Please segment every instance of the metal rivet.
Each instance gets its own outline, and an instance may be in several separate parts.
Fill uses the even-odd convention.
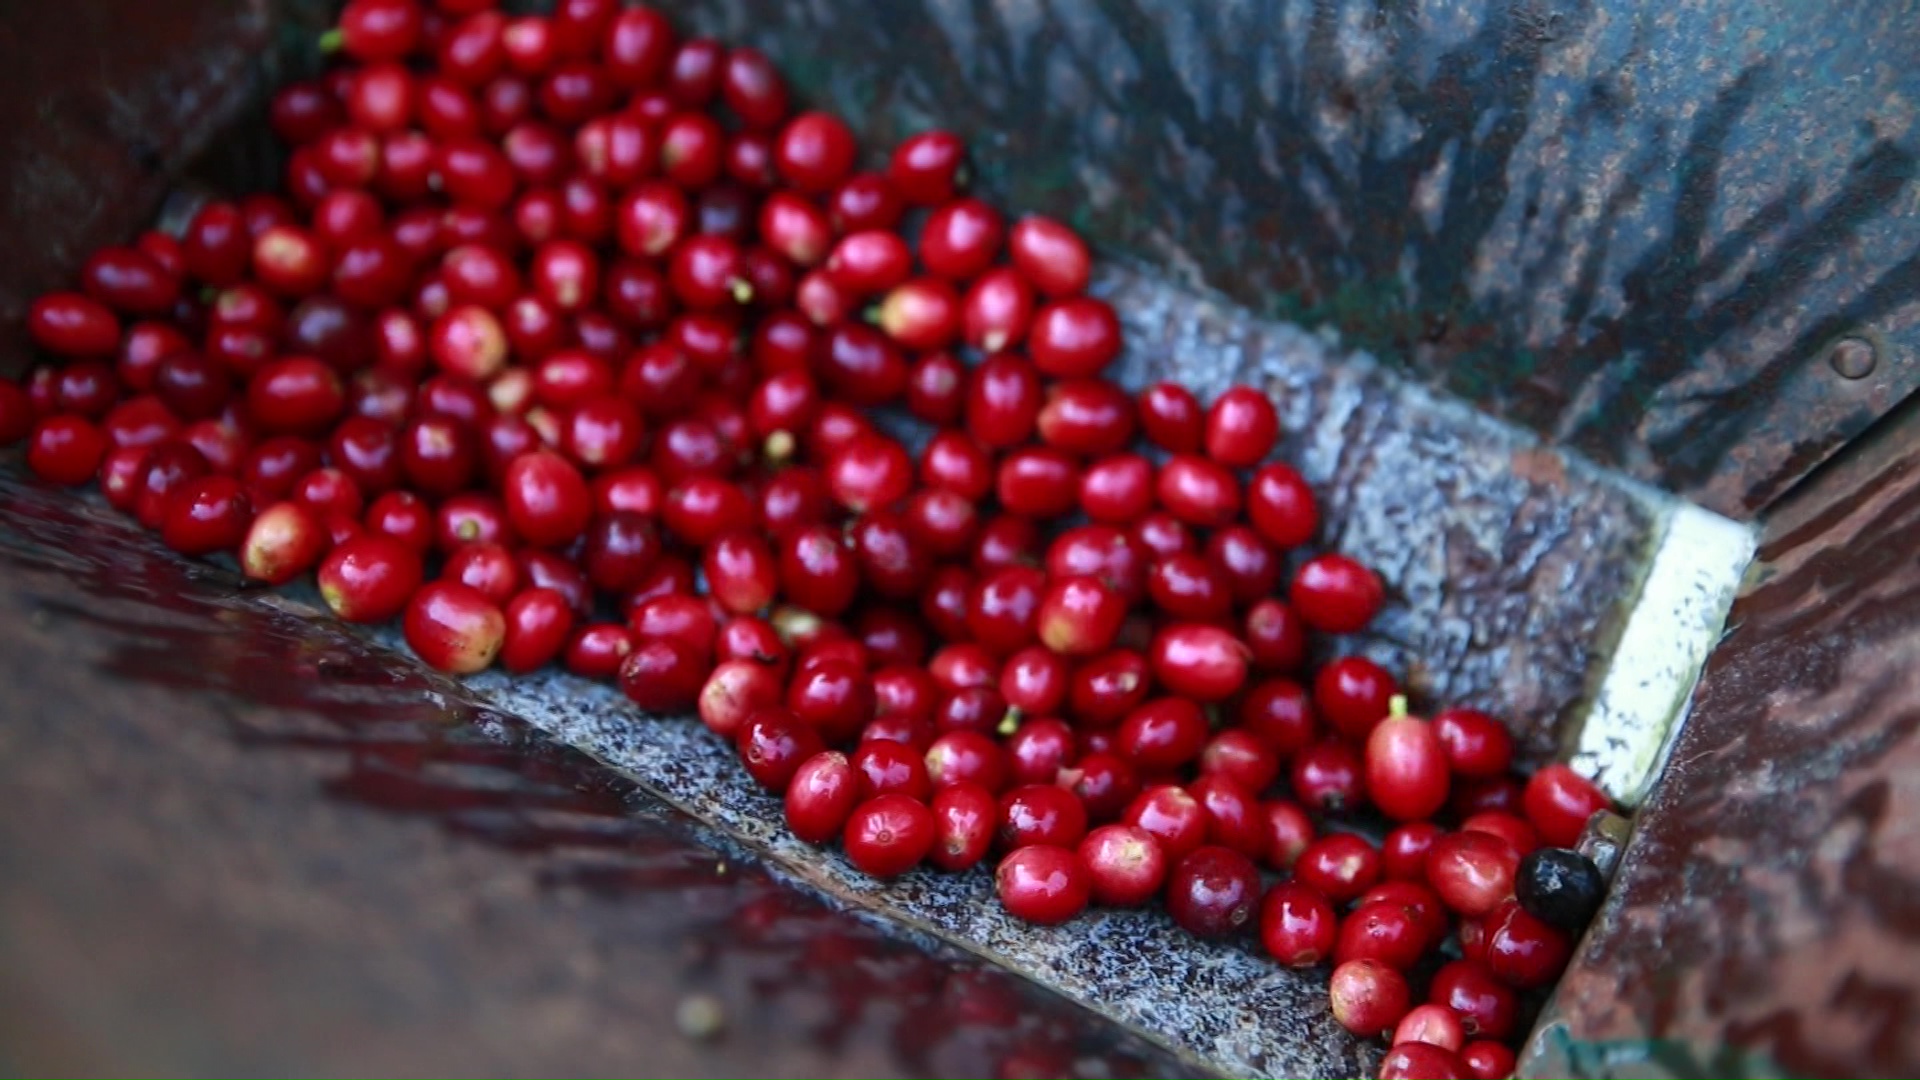
[[[1859,337],[1846,337],[1837,341],[1829,348],[1828,361],[1833,370],[1843,378],[1852,379],[1865,378],[1873,372],[1877,364],[1877,351],[1872,341]]]

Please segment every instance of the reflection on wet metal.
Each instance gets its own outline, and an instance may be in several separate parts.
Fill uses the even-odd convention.
[[[0,778],[35,801],[0,824],[0,1001],[33,978],[37,995],[71,1005],[81,1043],[132,1056],[106,1068],[228,1074],[292,1072],[765,1075],[1196,1075],[1195,1066],[1017,977],[930,941],[910,941],[776,881],[746,852],[410,660],[240,589],[230,573],[173,558],[123,519],[0,470],[0,679],[9,689],[0,735]],[[29,918],[39,939],[91,938],[85,971],[106,973],[59,998],[60,974],[20,958]],[[375,847],[345,846],[325,801],[392,814]],[[184,1004],[174,1030],[158,1044],[143,1035],[155,992]],[[0,1016],[9,1055],[50,1052]],[[194,955],[199,963],[141,967],[152,948]],[[290,902],[296,930],[249,930]],[[441,840],[410,831],[405,820],[436,823]],[[286,899],[271,870],[303,882]],[[404,987],[376,1018],[362,1009]],[[252,988],[232,1004],[220,985]],[[127,927],[156,927],[133,945]]]

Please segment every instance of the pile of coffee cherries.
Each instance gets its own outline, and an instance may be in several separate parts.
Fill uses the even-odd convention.
[[[1506,1076],[1530,997],[1557,977],[1603,889],[1593,862],[1569,850],[1606,797],[1561,765],[1519,779],[1504,726],[1469,708],[1411,717],[1390,672],[1358,655],[1309,661],[1373,619],[1384,595],[1376,573],[1345,555],[1309,551],[1319,523],[1311,488],[1274,454],[1280,422],[1264,393],[1236,386],[1206,404],[1171,382],[1131,393],[1103,376],[1123,347],[1114,310],[1089,294],[1090,252],[1073,230],[1041,215],[1010,220],[965,190],[965,144],[947,130],[912,135],[871,172],[839,117],[794,109],[782,78],[762,52],[679,35],[659,12],[606,0],[562,0],[552,15],[507,17],[486,0],[351,0],[328,40],[333,70],[278,92],[271,123],[291,149],[283,192],[205,203],[177,235],[155,230],[89,258],[78,289],[39,297],[28,330],[51,362],[0,388],[0,434],[46,482],[91,484],[182,554],[233,557],[247,577],[277,586],[312,573],[329,608],[357,624],[396,620],[421,660],[451,673],[560,667],[617,684],[645,710],[697,713],[762,786],[783,796],[789,828],[877,877],[995,863],[999,901],[1017,918],[1060,924],[1090,906],[1158,905],[1198,937],[1254,935],[1278,964],[1331,967],[1331,1010],[1354,1033],[1393,1039],[1382,1076]]]

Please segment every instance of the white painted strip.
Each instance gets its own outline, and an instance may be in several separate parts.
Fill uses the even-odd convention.
[[[1756,546],[1753,529],[1690,504],[1675,502],[1668,515],[1663,535],[1580,734],[1570,765],[1625,805],[1636,806],[1646,796],[1663,765],[1674,734],[1678,732],[1702,665],[1719,639],[1724,622]],[[1612,598],[1594,597],[1595,603],[1610,603]]]

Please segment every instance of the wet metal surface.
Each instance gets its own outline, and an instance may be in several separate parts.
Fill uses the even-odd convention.
[[[853,869],[838,849],[822,850],[798,841],[786,831],[780,800],[759,790],[740,768],[735,753],[692,718],[642,715],[613,688],[547,672],[526,679],[489,675],[472,680],[474,688],[489,700],[616,765],[693,814],[713,821],[783,864],[788,872],[840,898],[886,913],[1029,976],[1117,1020],[1144,1031],[1232,1076],[1344,1077],[1370,1074],[1378,1050],[1359,1044],[1333,1021],[1327,1005],[1324,971],[1297,972],[1272,963],[1249,937],[1226,943],[1202,942],[1179,930],[1162,911],[1094,911],[1060,927],[1038,928],[1010,917],[994,898],[992,878],[984,869],[954,876],[923,868],[893,881],[876,881]]]
[[[761,864],[616,776],[412,664],[334,626],[278,612],[221,570],[172,558],[127,521],[0,472],[0,770],[9,808],[0,818],[0,1073],[199,1075],[1192,1076],[1192,1067],[1033,984],[954,951],[907,941],[771,877]]]

